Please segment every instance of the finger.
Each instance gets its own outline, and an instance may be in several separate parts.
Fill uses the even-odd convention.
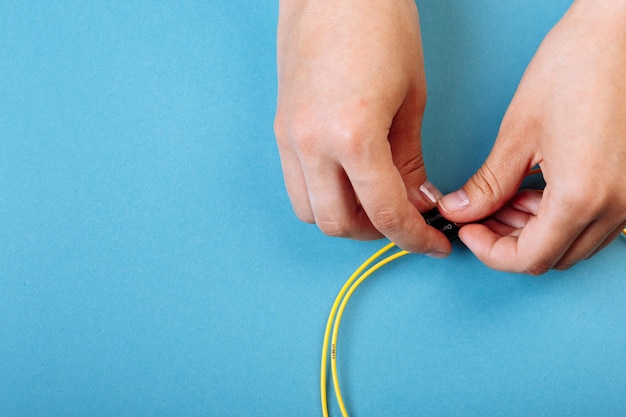
[[[343,169],[334,161],[315,159],[311,159],[303,162],[305,179],[307,186],[309,199],[315,223],[324,234],[337,237],[344,237],[363,240],[376,239],[383,235],[373,226],[362,207],[358,203],[354,191]]]
[[[475,221],[488,216],[500,208],[516,193],[526,173],[532,165],[533,151],[521,135],[514,132],[502,126],[501,131],[491,152],[485,162],[461,189],[445,196],[438,202],[446,217],[454,221],[464,223]]]
[[[521,210],[510,205],[506,205],[490,218],[496,221],[510,227],[514,229],[520,229],[524,227],[528,222],[531,216],[527,211]]]
[[[574,236],[572,242],[563,246],[567,249],[560,257],[556,254],[552,255],[552,260],[546,261],[535,255],[535,265],[530,266],[530,270],[537,269],[538,273],[543,269],[547,269],[552,262],[551,268],[562,270],[567,269],[579,262],[592,256],[607,245],[617,237],[623,229],[623,225],[614,220],[595,220],[589,223],[573,221],[561,210],[562,226],[555,226],[551,229],[544,230],[557,230],[556,235],[562,234],[557,229],[571,230],[569,237]],[[490,231],[502,236],[506,235],[515,237],[517,233],[512,229],[507,229],[504,225],[514,226],[516,221],[521,221],[516,226],[524,226],[522,216],[513,221],[512,212],[505,208],[495,216],[499,222],[486,224]],[[511,202],[511,206],[533,214],[537,214],[542,193],[531,191],[525,191],[518,194]],[[505,243],[506,239],[498,244],[492,235],[490,238],[482,238],[487,242],[491,238],[492,245]],[[466,233],[472,233],[471,229],[470,232],[465,231],[461,234],[463,240]],[[540,246],[540,239],[535,239],[537,245]],[[554,242],[553,247],[560,246]],[[547,250],[545,256],[550,256]],[[607,217],[607,219],[614,219],[614,217]],[[517,246],[522,242],[518,241]],[[528,256],[532,258],[533,254]]]
[[[592,253],[588,255],[586,259],[588,259],[594,256],[615,240],[615,239],[623,233],[624,233],[624,229],[626,228],[626,223],[623,223],[614,231],[609,235],[607,239],[598,246]]]
[[[389,141],[393,162],[400,174],[406,188],[409,201],[418,208],[421,213],[433,208],[436,203],[424,196],[420,191],[420,187],[427,179],[426,171],[422,155],[421,140],[421,125],[425,102],[425,91],[420,90],[419,94],[410,95],[398,112],[389,131]]]
[[[511,236],[519,236],[522,230],[527,224],[531,217],[537,213],[542,193],[530,190],[524,190],[515,195],[510,202],[488,219],[482,223],[492,231],[502,236],[508,235]]]
[[[495,233],[500,236],[513,236],[517,237],[520,233],[520,229],[514,227],[504,222],[502,222],[493,218],[490,218],[481,224],[486,227],[491,231]]]
[[[427,253],[450,254],[451,246],[444,234],[427,225],[416,207],[409,201],[406,187],[399,172],[394,165],[389,142],[385,140],[370,140],[363,146],[359,147],[360,152],[348,161],[345,166],[346,172],[363,207],[375,228],[404,249],[418,253]]]
[[[314,223],[315,220],[309,198],[309,195],[305,179],[299,159],[295,153],[279,142],[279,153],[285,186],[294,211],[297,217],[301,220],[308,223]]]
[[[467,225],[460,230],[459,237],[482,262],[495,269],[513,272],[521,272],[537,275],[544,273],[553,268],[564,255],[568,249],[586,227],[586,223],[570,219],[558,203],[551,200],[547,189],[542,199],[537,216],[531,216],[518,237],[512,236],[501,236],[482,225]]]
[[[555,266],[556,269],[563,270],[568,269],[580,261],[590,257],[617,237],[622,229],[620,223],[612,219],[607,220],[597,220],[590,223],[585,230],[581,233],[573,244]]]
[[[519,191],[510,201],[510,206],[517,210],[525,212],[532,215],[537,215],[539,211],[541,200],[543,196],[543,191],[531,190],[528,189]]]

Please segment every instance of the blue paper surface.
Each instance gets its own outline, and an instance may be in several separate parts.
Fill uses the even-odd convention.
[[[228,2],[2,2],[0,15],[0,416],[320,416],[318,377],[323,328],[334,297],[353,269],[384,243],[332,239],[295,219],[284,188],[272,127],[276,93],[275,56],[276,3],[236,0]],[[440,261],[413,254],[383,269],[359,287],[346,310],[338,347],[340,374],[348,407],[355,416],[622,416],[626,414],[626,239],[619,238],[599,255],[567,271],[534,277],[489,271],[458,243],[451,257]],[[569,1],[442,1],[419,2],[430,97],[424,123],[424,152],[431,180],[446,192],[462,185],[489,152],[505,109],[527,64],[544,35],[566,10]]]

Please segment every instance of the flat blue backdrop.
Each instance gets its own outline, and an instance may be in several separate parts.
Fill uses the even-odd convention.
[[[276,89],[275,60],[276,2],[239,0],[200,2],[3,1],[0,10],[0,416],[319,416],[318,371],[323,327],[334,296],[351,271],[384,242],[356,242],[325,237],[316,228],[296,221],[285,193],[272,128]],[[536,277],[500,273],[485,268],[459,243],[450,259],[435,260],[413,254],[387,267],[360,287],[347,309],[340,336],[340,372],[348,406],[355,416],[625,416],[626,412],[626,239],[620,238],[599,255],[565,272]],[[507,105],[526,66],[542,38],[568,7],[569,1],[423,0],[420,4],[430,97],[424,124],[424,152],[431,180],[446,192],[461,186],[487,155]]]

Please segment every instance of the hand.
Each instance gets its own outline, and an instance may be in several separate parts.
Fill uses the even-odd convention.
[[[417,189],[427,179],[421,153],[421,123],[426,100],[426,87],[418,15],[414,0],[377,0],[311,1],[283,0],[280,9],[277,50],[279,88],[275,130],[287,190],[297,216],[304,221],[314,223],[327,235],[366,239],[386,236],[406,250],[443,256],[451,252],[451,246],[443,234],[426,224],[419,212],[434,206]]]
[[[479,259],[489,266],[500,270],[540,274],[552,269],[565,269],[595,254],[618,236],[626,223],[626,44],[626,1],[590,1],[578,0],[547,36],[529,66],[504,118],[494,147],[484,164],[462,189],[441,199],[440,204],[446,217],[458,222],[466,223],[482,219],[501,209],[492,219],[484,223],[464,226],[460,232],[460,237]],[[526,192],[518,196],[508,205],[502,208],[515,194],[526,172],[536,164],[541,166],[547,186],[542,194]]]

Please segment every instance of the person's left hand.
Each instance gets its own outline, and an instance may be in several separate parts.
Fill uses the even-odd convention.
[[[279,91],[274,127],[286,185],[295,213],[301,220],[316,224],[325,234],[358,239],[373,239],[385,236],[404,249],[437,257],[447,256],[453,249],[444,234],[426,223],[421,214],[435,205],[419,191],[429,188],[421,147],[421,126],[427,95],[418,11],[413,0],[353,0],[338,2],[331,0],[281,0],[277,48]]]

